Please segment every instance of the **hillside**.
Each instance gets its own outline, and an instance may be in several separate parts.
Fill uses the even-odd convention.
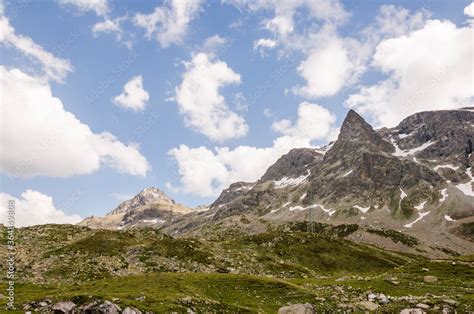
[[[473,309],[472,295],[474,287],[468,278],[474,278],[471,257],[432,261],[422,257],[381,250],[374,247],[352,243],[344,239],[357,228],[349,225],[336,227],[319,224],[309,233],[305,223],[290,223],[257,235],[246,235],[233,230],[211,240],[197,239],[174,239],[153,229],[134,229],[118,231],[89,229],[85,227],[62,225],[47,225],[18,229],[17,294],[18,304],[24,304],[25,309],[39,309],[46,311],[59,301],[73,301],[76,307],[102,304],[107,300],[122,308],[131,307],[144,311],[152,310],[156,313],[175,311],[273,312],[288,303],[312,303],[320,310],[332,311],[337,310],[362,309],[366,306],[375,306],[388,311],[410,307],[417,303],[426,303],[432,308],[468,311]],[[437,278],[434,283],[425,277]]]

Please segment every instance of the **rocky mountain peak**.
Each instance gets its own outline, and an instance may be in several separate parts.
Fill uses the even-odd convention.
[[[151,188],[146,188],[136,195],[131,199],[123,202],[118,207],[107,214],[107,215],[111,215],[115,214],[128,212],[133,209],[140,206],[159,203],[164,204],[175,204],[175,201],[169,197],[162,191],[154,187],[149,187]]]
[[[392,144],[382,138],[380,134],[357,113],[353,110],[350,110],[347,115],[343,123],[337,140],[335,143],[325,156],[326,159],[335,157],[340,158],[346,154],[352,154],[356,151],[362,150],[392,152],[394,149]]]
[[[377,132],[373,129],[371,125],[366,122],[358,113],[351,109],[348,113],[341,127],[341,130],[338,139],[343,140],[349,139],[350,140],[367,140],[371,141],[375,140],[379,140]]]

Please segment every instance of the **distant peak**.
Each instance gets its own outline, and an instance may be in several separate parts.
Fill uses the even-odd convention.
[[[131,199],[123,202],[115,209],[107,215],[121,213],[130,211],[130,210],[140,206],[151,204],[162,203],[175,204],[175,201],[166,195],[164,192],[157,188],[153,187],[149,187],[144,189],[141,191]]]

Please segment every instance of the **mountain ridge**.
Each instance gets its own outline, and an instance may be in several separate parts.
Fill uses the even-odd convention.
[[[474,136],[474,109],[467,109],[420,112],[406,118],[396,127],[376,130],[352,109],[348,112],[336,141],[322,149],[306,148],[293,149],[281,157],[255,182],[237,182],[232,184],[208,207],[188,211],[171,219],[163,219],[163,214],[173,212],[169,210],[158,215],[156,209],[150,209],[150,204],[138,207],[141,214],[128,222],[114,228],[145,227],[159,228],[174,236],[198,235],[210,226],[226,226],[225,228],[241,228],[251,233],[260,232],[266,228],[258,219],[278,224],[290,221],[309,220],[334,224],[353,224],[400,231],[419,237],[429,246],[434,243],[447,246],[454,242],[453,249],[462,252],[473,250],[470,235],[465,232],[474,221],[474,202],[472,166],[473,162],[472,143]],[[250,224],[242,225],[237,217],[248,217]],[[157,217],[163,220],[160,224],[145,222]],[[126,221],[125,215],[118,220]],[[87,222],[82,225],[94,226]],[[365,234],[365,238],[374,238]]]

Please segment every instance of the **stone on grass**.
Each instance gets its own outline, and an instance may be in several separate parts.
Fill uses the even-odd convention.
[[[283,307],[282,307],[278,310],[278,314],[315,314],[316,312],[313,305],[307,303],[305,304],[295,304]]]

